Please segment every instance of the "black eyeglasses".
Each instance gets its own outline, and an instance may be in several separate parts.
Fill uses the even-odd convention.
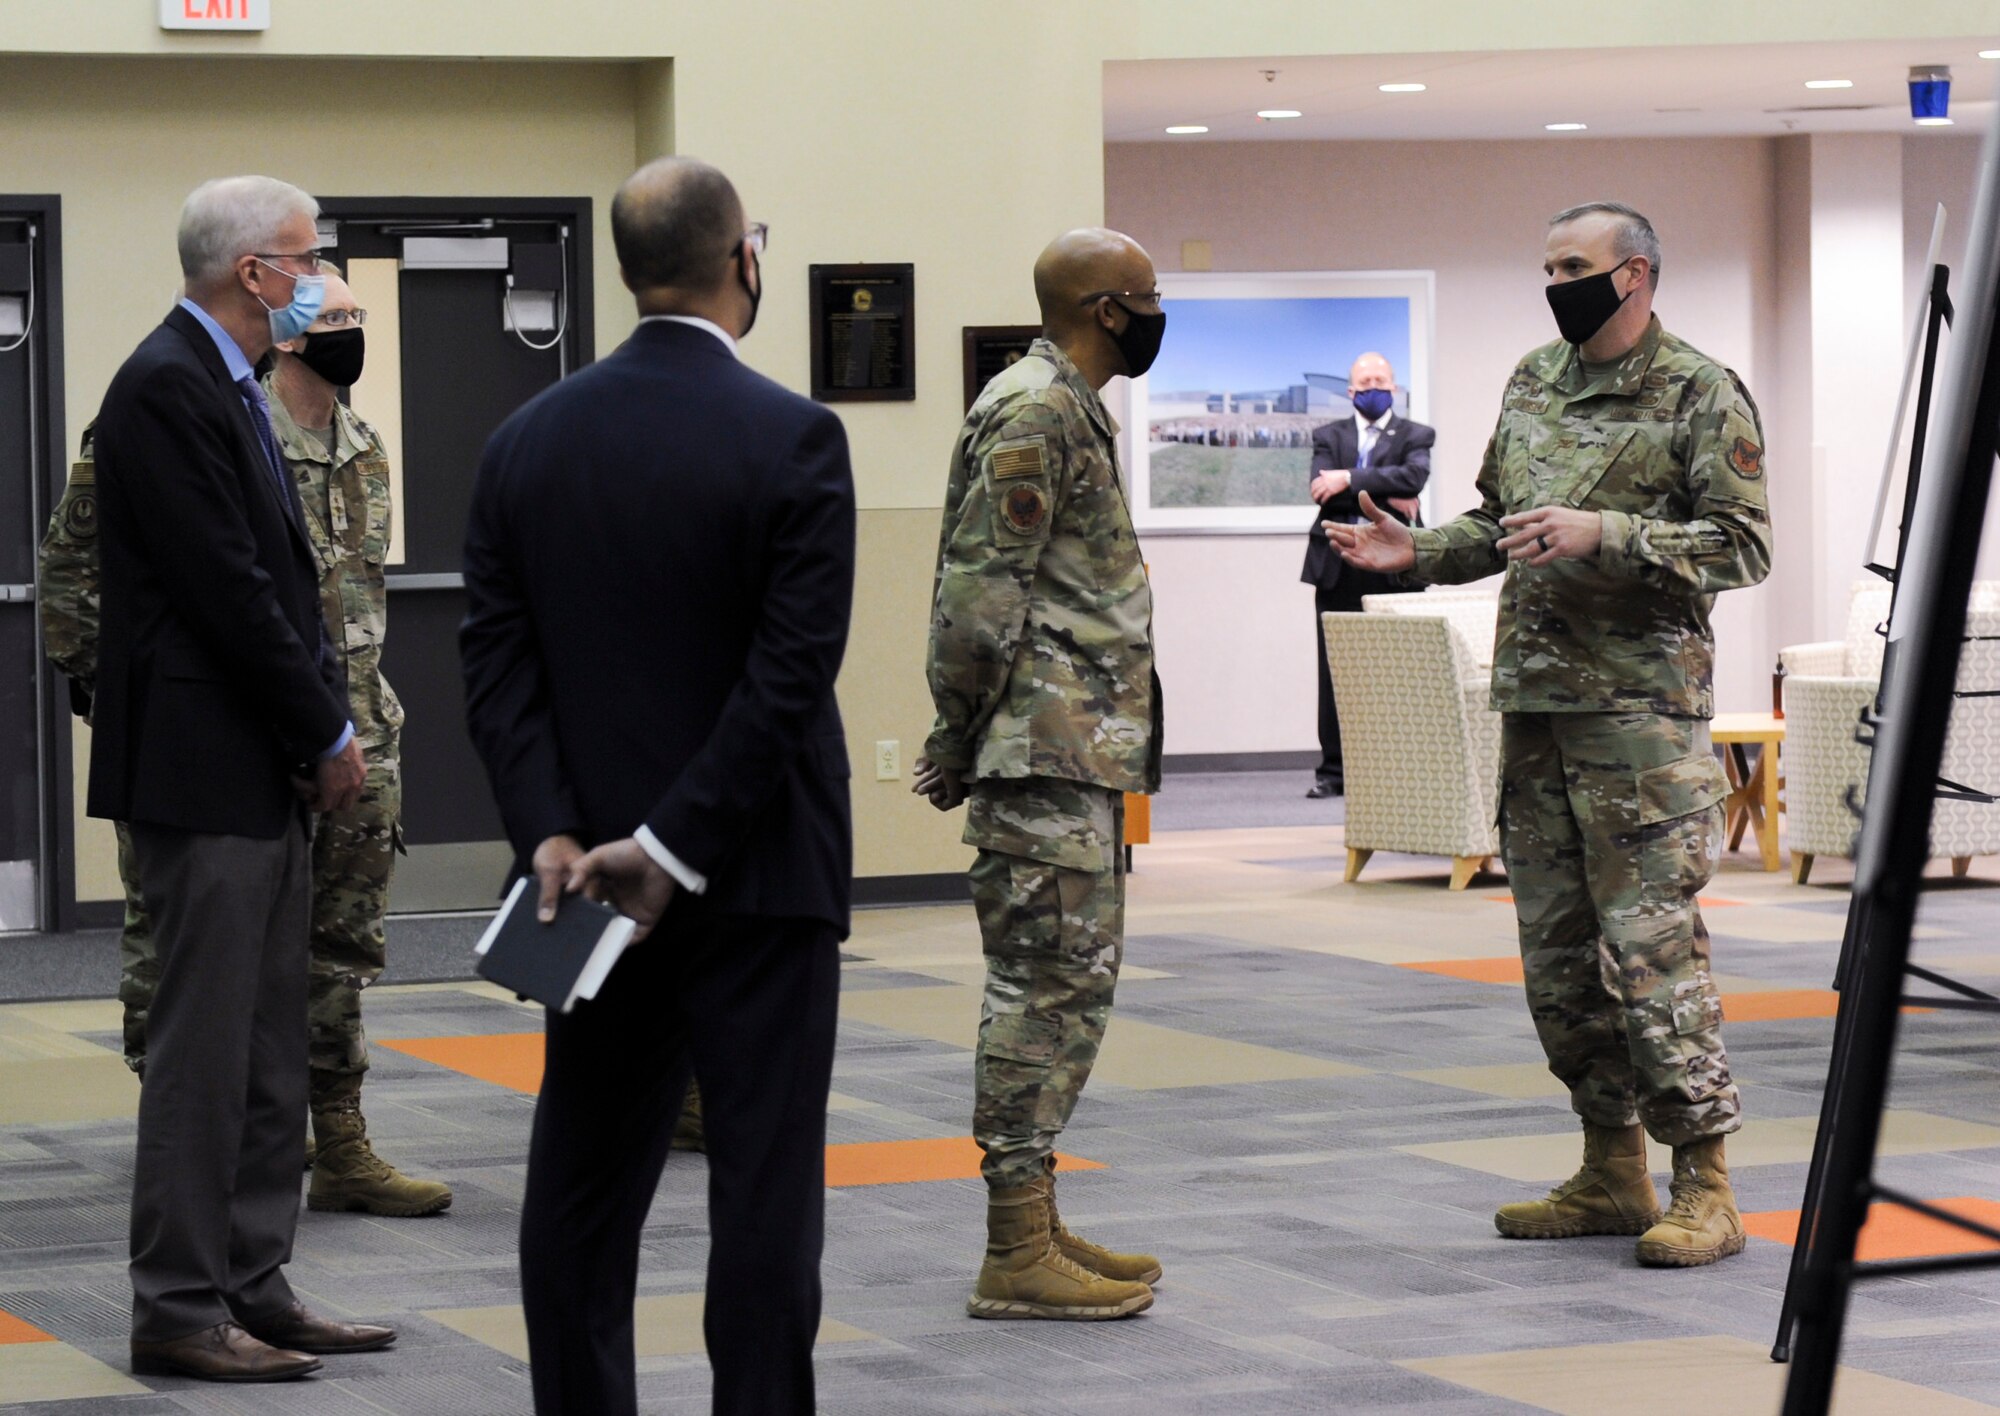
[[[1155,311],[1161,306],[1162,293],[1156,288],[1149,291],[1139,291],[1110,289],[1095,291],[1080,298],[1078,304],[1088,304],[1100,298],[1110,297],[1133,300],[1142,305],[1151,306]]]

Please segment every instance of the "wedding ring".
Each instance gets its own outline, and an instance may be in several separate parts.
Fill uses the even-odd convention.
[[[1547,554],[1551,549],[1546,535],[1539,535],[1538,542],[1543,553]]]

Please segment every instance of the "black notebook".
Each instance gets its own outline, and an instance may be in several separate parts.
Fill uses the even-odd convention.
[[[573,893],[561,896],[555,918],[546,924],[537,919],[538,890],[530,890],[532,878],[521,877],[475,947],[477,973],[490,981],[562,1013],[569,1013],[579,999],[592,999],[630,942],[637,924],[609,907]]]

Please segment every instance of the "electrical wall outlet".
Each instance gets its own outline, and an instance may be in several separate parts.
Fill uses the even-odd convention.
[[[900,740],[878,740],[875,745],[875,776],[877,781],[892,781],[900,778]]]

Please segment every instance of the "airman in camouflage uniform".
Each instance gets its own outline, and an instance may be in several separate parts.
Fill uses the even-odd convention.
[[[277,367],[263,378],[274,434],[295,482],[321,576],[322,607],[332,643],[344,659],[352,722],[367,765],[366,785],[352,809],[320,817],[314,836],[309,1006],[310,1100],[316,1144],[309,1206],[400,1216],[439,1213],[452,1202],[447,1185],[407,1178],[372,1151],[358,1095],[369,1060],[359,998],[385,968],[387,895],[400,836],[401,785],[398,743],[404,710],[379,668],[387,615],[384,573],[391,533],[390,469],[378,435],[332,396],[333,386],[282,346]],[[87,434],[83,452],[42,543],[40,604],[49,656],[86,694],[95,670],[97,583],[93,468]],[[127,1064],[143,1076],[147,1011],[160,971],[131,859],[129,835],[119,823],[119,866],[125,893],[120,985]],[[287,403],[314,383],[330,403],[326,430],[302,430]],[[325,312],[306,340],[327,331],[326,316],[355,306],[338,274],[329,276]]]
[[[1163,326],[1151,262],[1130,238],[1094,229],[1059,237],[1035,266],[1045,336],[987,386],[970,410],[952,455],[940,540],[927,673],[938,716],[918,765],[917,790],[945,809],[970,796],[964,840],[979,849],[970,879],[988,969],[975,1063],[974,1129],[989,1189],[988,1250],[969,1309],[974,1316],[1088,1319],[1122,1316],[1150,1305],[1160,1266],[1151,1256],[1111,1253],[1065,1229],[1054,1204],[1054,1147],[1091,1072],[1110,1012],[1123,946],[1122,793],[1157,789],[1161,738],[1160,694],[1153,670],[1150,592],[1116,459],[1115,426],[1096,392],[1114,374],[1144,371]]]
[[[1723,1017],[1696,895],[1720,862],[1726,782],[1711,747],[1713,639],[1708,615],[1716,592],[1758,583],[1769,570],[1771,542],[1758,411],[1738,377],[1663,329],[1649,309],[1660,256],[1650,223],[1623,206],[1595,204],[1559,214],[1549,232],[1550,301],[1569,338],[1534,350],[1514,370],[1478,478],[1481,506],[1441,527],[1398,534],[1379,522],[1328,536],[1352,559],[1435,583],[1460,583],[1504,571],[1490,701],[1503,716],[1501,817],[1503,852],[1516,904],[1530,1010],[1554,1074],[1566,1084],[1585,1129],[1585,1166],[1545,1200],[1502,1206],[1495,1223],[1509,1237],[1548,1238],[1590,1233],[1640,1233],[1639,1260],[1656,1265],[1706,1264],[1744,1246],[1721,1140],[1740,1125],[1740,1105],[1719,1032]],[[1662,1220],[1644,1156],[1643,1129],[1674,1148],[1673,1206]]]

